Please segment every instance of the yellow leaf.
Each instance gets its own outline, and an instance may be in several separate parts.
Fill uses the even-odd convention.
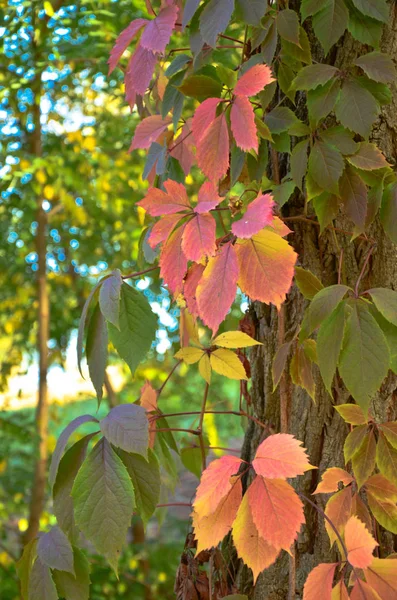
[[[240,331],[229,331],[219,335],[213,340],[213,344],[225,348],[244,348],[256,345],[261,345],[261,342],[255,340],[251,337],[245,333]]]
[[[55,13],[53,8],[51,2],[47,0],[45,0],[43,4],[46,15],[50,17],[53,17]]]
[[[41,184],[45,184],[47,180],[47,178],[45,172],[42,170],[38,170],[35,175],[36,180]]]
[[[203,357],[204,351],[201,349],[190,347],[184,347],[175,354],[175,358],[181,359],[188,364],[193,364],[197,362]]]
[[[200,375],[201,375],[206,382],[210,385],[211,379],[211,367],[210,360],[207,354],[203,354],[198,366]]]
[[[45,185],[43,190],[45,198],[48,200],[52,200],[54,198],[55,194],[55,190],[53,186],[49,185]]]
[[[231,379],[241,380],[242,379],[246,380],[247,376],[243,365],[236,354],[235,354],[229,350],[223,349],[218,349],[211,353],[210,358],[210,362],[211,366],[214,371]]]

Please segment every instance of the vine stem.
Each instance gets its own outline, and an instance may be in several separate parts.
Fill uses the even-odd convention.
[[[373,244],[369,249],[368,251],[365,259],[360,273],[358,278],[356,282],[354,293],[356,298],[360,297],[359,296],[358,289],[359,291],[359,286],[363,277],[366,268],[368,264],[370,258],[377,244]]]
[[[204,392],[198,427],[197,428],[200,446],[201,451],[202,463],[202,470],[204,471],[206,468],[206,457],[204,441],[203,436],[203,426],[204,418],[206,411],[206,405],[208,397],[209,388],[209,384],[207,382],[205,386]]]
[[[123,281],[124,280],[134,278],[153,271],[158,269],[161,267],[157,266],[154,266],[156,267],[151,267],[142,271],[134,272],[130,274],[122,276]]]
[[[164,388],[169,381],[173,374],[177,368],[182,362],[182,360],[179,360],[173,367],[171,370],[163,383],[157,391],[157,399],[159,398]]]
[[[175,502],[177,503],[168,503],[160,504],[156,505],[156,508],[169,507],[178,507],[176,506],[189,507],[189,508],[192,506],[191,503],[181,503]]]
[[[215,414],[232,415],[241,417],[245,417],[251,420],[261,427],[266,430],[271,434],[275,433],[273,429],[268,425],[262,422],[254,416],[250,415],[244,411],[231,411],[205,410],[204,414]],[[169,417],[188,416],[195,415],[201,415],[201,411],[189,411],[187,412],[170,413],[166,413],[159,415],[153,415],[152,419],[155,420],[158,418],[164,417],[168,418]]]

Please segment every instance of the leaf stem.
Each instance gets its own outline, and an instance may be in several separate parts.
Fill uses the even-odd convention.
[[[160,268],[159,266],[155,266],[141,271],[131,273],[131,274],[126,275],[122,276],[123,281],[124,280],[133,278],[138,277],[144,274],[151,272]]]
[[[360,283],[362,279],[370,258],[376,246],[375,242],[369,249],[368,251],[365,259],[360,273],[358,278],[356,282],[354,293],[356,298],[360,297],[358,292]]]
[[[163,383],[157,391],[157,399],[158,399],[164,388],[172,376],[178,366],[181,364],[182,360],[179,360],[173,367],[171,370]]]

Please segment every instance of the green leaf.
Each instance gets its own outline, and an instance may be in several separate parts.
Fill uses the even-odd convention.
[[[292,125],[296,124],[299,120],[296,116],[293,111],[286,107],[278,107],[266,114],[265,118],[265,122],[268,126],[272,134],[278,134],[287,131]]]
[[[338,406],[334,406],[334,407],[344,420],[347,423],[354,425],[363,425],[367,423],[365,416],[362,410],[358,405],[354,404],[343,404]]]
[[[340,80],[332,79],[328,83],[323,86],[320,86],[313,90],[308,91],[307,96],[307,104],[310,120],[316,123],[330,114],[333,110],[340,91]]]
[[[341,301],[337,307],[328,318],[323,321],[319,329],[317,339],[317,346],[318,362],[322,378],[328,392],[332,395],[332,383],[337,367],[343,339],[345,318],[345,303]]]
[[[273,99],[274,96],[277,88],[277,83],[278,82],[274,81],[269,84],[258,94],[259,98],[263,111],[265,111]]]
[[[350,288],[347,286],[338,284],[321,289],[314,297],[306,311],[301,326],[300,339],[301,343],[305,339],[326,319],[327,319],[341,301]]]
[[[290,162],[291,166],[291,174],[294,181],[298,188],[302,191],[303,187],[303,179],[306,174],[308,162],[308,148],[309,144],[308,140],[303,140],[295,145],[292,151],[291,156]]]
[[[395,80],[396,76],[396,71],[392,60],[389,55],[383,53],[378,51],[373,51],[373,52],[360,56],[355,60],[354,64],[362,68],[366,75],[373,80],[380,83],[389,83]]]
[[[382,330],[386,339],[389,348],[390,356],[390,369],[397,375],[397,327],[385,319],[378,310],[374,307],[372,307],[371,311],[378,324]]]
[[[397,449],[397,421],[393,421],[391,422],[382,423],[379,427],[387,440],[392,447],[393,445],[393,448]]]
[[[222,90],[222,83],[206,75],[191,75],[185,79],[178,89],[186,96],[194,98],[201,102],[210,97],[220,97]]]
[[[376,456],[376,462],[381,474],[385,476],[389,481],[395,485],[397,485],[397,450],[391,446],[382,432],[381,431],[378,440]]]
[[[247,154],[247,166],[249,174],[251,180],[260,182],[265,173],[266,168],[268,159],[267,144],[265,140],[261,139],[259,145],[259,149],[257,159],[251,154]]]
[[[338,213],[338,207],[339,201],[338,197],[327,192],[324,192],[314,198],[313,199],[313,206],[317,217],[320,224],[320,233],[322,233],[327,226],[335,219]]]
[[[390,86],[385,84],[379,83],[367,78],[366,76],[361,76],[357,78],[358,83],[372,94],[380,105],[384,106],[392,103],[392,94]]]
[[[360,489],[373,473],[375,467],[376,453],[377,446],[373,431],[367,432],[359,449],[352,457],[352,469],[358,485],[358,489]]]
[[[99,423],[98,419],[90,415],[82,415],[71,421],[68,426],[64,429],[59,437],[53,454],[49,471],[49,482],[52,487],[55,481],[60,461],[70,437],[79,426],[85,423],[90,422]]]
[[[178,474],[176,466],[175,461],[171,453],[163,435],[162,436],[163,432],[157,432],[155,440],[155,452],[161,466],[166,472],[168,474],[169,480],[164,483],[173,490],[178,479]]]
[[[368,428],[366,424],[354,428],[347,436],[344,445],[344,453],[345,463],[347,464],[352,458],[360,449],[362,445],[367,434]]]
[[[50,568],[42,563],[39,558],[37,558],[31,570],[29,589],[29,600],[58,600],[58,595],[51,573]]]
[[[271,133],[267,125],[257,116],[255,118],[255,123],[257,128],[257,132],[261,138],[265,139],[272,142],[274,141],[272,137]]]
[[[340,193],[346,214],[353,222],[355,226],[355,236],[363,232],[365,228],[367,208],[367,188],[365,184],[362,180],[351,168],[347,167],[344,172],[340,182]]]
[[[393,243],[397,244],[397,183],[392,183],[385,188],[383,195],[380,213],[380,219],[383,227],[386,233]]]
[[[355,39],[363,44],[369,45],[373,47],[378,48],[380,44],[383,28],[383,23],[364,15],[359,11],[349,2],[349,18],[348,29],[354,39]]]
[[[28,592],[30,576],[33,564],[36,558],[37,554],[37,539],[32,539],[23,549],[23,553],[21,557],[16,564],[16,569],[19,579],[21,583],[21,592],[22,600],[28,600]]]
[[[153,313],[147,301],[144,296],[128,285],[124,283],[121,288],[120,313],[120,331],[108,322],[109,335],[110,339],[120,356],[128,365],[133,374],[140,361],[148,351],[155,336],[157,325],[157,318]]]
[[[181,71],[172,76],[167,85],[164,94],[161,106],[161,113],[163,120],[172,109],[175,113],[175,107],[179,106],[181,101],[184,97],[183,94],[179,91],[178,86],[182,84],[186,71]],[[145,167],[145,173],[147,170]]]
[[[205,5],[201,14],[200,23],[200,32],[204,41],[211,47],[215,47],[218,34],[223,32],[226,28],[231,18],[234,7],[234,0],[211,0]]]
[[[282,51],[281,54],[281,59],[286,62],[290,57],[294,57],[295,61],[300,61],[306,64],[311,64],[312,60],[311,55],[311,49],[310,42],[308,38],[307,34],[304,28],[300,26],[299,29],[299,46],[292,43],[285,39],[281,40]]]
[[[108,353],[108,332],[105,319],[100,309],[99,304],[97,304],[92,315],[88,326],[86,348],[86,355],[90,378],[96,392],[99,406],[103,396],[103,389]]]
[[[309,157],[309,173],[317,184],[324,190],[338,195],[339,191],[339,187],[338,182],[342,175],[344,167],[344,161],[340,152],[335,148],[320,140],[316,140]]]
[[[345,82],[342,87],[340,95],[335,107],[335,113],[337,118],[343,126],[367,138],[370,134],[372,125],[378,115],[379,109],[378,103],[374,97],[369,91],[362,87],[356,79],[345,80]]]
[[[296,266],[295,269],[295,282],[303,296],[307,299],[312,300],[317,293],[324,288],[321,282],[312,272],[301,267]]]
[[[257,26],[266,12],[267,7],[266,3],[261,0],[236,0],[236,4],[240,9],[244,22],[250,25]]]
[[[221,82],[225,84],[228,88],[233,89],[237,82],[237,78],[238,72],[231,69],[221,64],[216,64],[216,72],[217,76]]]
[[[385,319],[397,327],[397,292],[391,289],[383,288],[373,288],[368,291],[378,311],[382,314]]]
[[[277,152],[282,153],[290,153],[290,149],[291,139],[290,135],[286,132],[282,132],[281,134],[273,134],[273,141],[271,145]]]
[[[72,547],[68,539],[61,529],[55,526],[51,528],[48,532],[40,536],[37,545],[37,554],[42,563],[50,568],[68,572],[74,575],[74,569],[73,552]]]
[[[376,520],[382,527],[391,532],[397,534],[397,507],[394,501],[391,501],[383,497],[379,498],[373,494],[372,495],[368,489],[367,494],[368,505],[371,511]]]
[[[272,192],[273,198],[277,205],[281,208],[289,199],[293,193],[295,189],[295,182],[290,181],[286,181],[275,187]]]
[[[241,174],[242,170],[244,166],[246,155],[244,151],[242,150],[234,143],[232,147],[231,153],[230,174],[231,186],[233,186],[237,181]]]
[[[291,82],[294,77],[294,71],[287,65],[281,62],[278,69],[277,76],[277,80],[280,88],[283,93],[294,103],[296,92],[294,91],[290,91]]]
[[[300,45],[299,38],[299,30],[300,26],[298,17],[297,13],[293,10],[289,9],[281,10],[277,13],[276,23],[278,32],[281,37],[286,40],[298,46]]]
[[[73,503],[71,495],[71,491],[77,474],[85,458],[89,442],[97,434],[93,433],[81,439],[69,449],[61,459],[53,489],[53,510],[58,523],[61,528],[73,542],[78,540],[78,531],[75,524]]]
[[[353,134],[340,125],[334,127],[326,129],[320,133],[321,139],[330,144],[334,146],[344,155],[348,155],[352,154],[356,152],[359,146],[353,139]]]
[[[359,169],[368,170],[375,170],[384,168],[389,166],[384,156],[375,144],[365,142],[361,142],[356,153],[347,159],[351,164]]]
[[[276,25],[274,20],[272,20],[267,34],[265,39],[261,45],[261,54],[264,63],[268,64],[272,64],[275,54],[277,46],[278,40],[277,30]]]
[[[172,432],[169,428],[168,420],[163,416],[157,416],[156,421],[156,426],[158,429],[162,429],[165,431],[157,432],[155,436],[161,437],[169,448],[173,450],[179,455],[179,450]]]
[[[86,323],[87,318],[89,309],[91,305],[93,299],[97,291],[104,282],[109,275],[97,282],[97,283],[91,291],[84,305],[80,319],[78,331],[77,346],[77,356],[79,372],[83,378],[81,367],[81,362],[83,353],[84,335]]]
[[[192,58],[189,55],[180,53],[182,54],[178,54],[168,67],[165,72],[165,77],[170,78],[178,72],[184,68],[187,63],[191,62]]]
[[[297,347],[291,360],[290,367],[290,373],[292,381],[294,384],[299,386],[306,390],[310,397],[315,401],[315,392],[316,390],[312,372],[312,363],[302,347],[298,346]]]
[[[387,23],[389,19],[389,9],[386,0],[352,0],[355,7],[363,14],[382,22]]]
[[[388,371],[390,359],[389,349],[384,334],[362,300],[351,302],[351,311],[346,320],[345,334],[339,362],[339,371],[348,390],[366,414],[371,400],[378,390]]]
[[[87,539],[93,543],[97,551],[105,555],[114,570],[117,571],[118,556],[125,541],[135,503],[133,486],[125,466],[105,438],[102,438],[87,457],[79,471],[72,489],[72,497],[74,502],[76,523]]]
[[[104,281],[100,288],[99,295],[99,304],[102,314],[106,320],[112,323],[115,327],[119,328],[120,293],[122,284],[122,279],[120,271],[117,269]]]
[[[137,512],[146,524],[154,512],[159,501],[161,484],[159,463],[156,456],[150,448],[148,454],[148,462],[138,454],[128,453],[122,450],[118,450],[118,454],[123,462],[127,470],[132,482],[134,490]]]
[[[282,375],[285,369],[286,364],[290,351],[292,342],[287,342],[280,345],[275,353],[272,365],[273,392],[277,387]]]
[[[314,31],[324,50],[325,54],[327,54],[332,46],[338,41],[345,31],[348,25],[349,17],[349,13],[343,0],[327,0],[326,6],[321,11],[314,14],[312,21]]]
[[[331,0],[326,0],[322,3],[319,3],[318,0],[301,0],[300,10],[302,21],[306,20],[307,17],[312,16],[318,12],[323,8],[329,4],[330,4]]]
[[[100,427],[103,434],[110,443],[119,448],[128,452],[132,452],[140,455],[147,459],[147,455],[149,443],[149,426],[145,408],[138,405],[130,403],[131,404],[121,404],[114,407],[100,423]]]
[[[291,89],[300,90],[312,90],[329,82],[339,72],[337,68],[333,66],[325,64],[315,64],[307,66],[300,70],[291,85]]]
[[[182,448],[180,453],[182,462],[185,468],[192,473],[199,479],[200,479],[202,472],[202,458],[201,449],[198,447],[186,447]]]
[[[371,225],[375,218],[381,205],[383,192],[383,181],[378,184],[372,187],[368,192],[368,201],[366,219],[365,227],[366,229]]]
[[[79,548],[73,547],[75,577],[66,572],[54,571],[53,573],[53,577],[59,595],[66,600],[89,600],[90,575],[90,568],[88,560],[82,551]]]
[[[186,0],[183,13],[182,28],[184,30],[186,26],[195,14],[198,7],[200,3],[200,0]]]

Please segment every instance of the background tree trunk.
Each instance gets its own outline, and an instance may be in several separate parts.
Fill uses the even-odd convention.
[[[379,221],[375,221],[368,234],[368,240],[358,239],[350,243],[350,235],[326,230],[321,237],[317,225],[301,221],[292,221],[288,224],[294,232],[289,239],[298,254],[298,264],[310,270],[320,278],[325,286],[337,283],[340,254],[343,248],[343,263],[342,282],[351,285],[355,284],[373,238],[377,244],[371,256],[362,284],[362,289],[373,287],[397,288],[397,250],[384,233]],[[328,394],[316,368],[316,405],[306,392],[293,384],[287,375],[287,385],[289,389],[288,431],[302,441],[308,451],[310,462],[319,469],[306,473],[294,486],[307,497],[313,492],[324,470],[332,466],[344,466],[343,447],[348,428],[332,406],[352,400],[337,377],[332,399]],[[312,507],[305,505],[306,522],[296,544],[296,588],[289,596],[289,559],[286,553],[260,576],[254,590],[249,570],[241,566],[238,575],[240,590],[256,600],[283,600],[302,597],[302,588],[308,574],[317,564],[334,558],[335,551],[331,551],[323,519]],[[278,317],[276,309],[256,302],[251,307],[251,313],[256,327],[257,337],[263,344],[252,351],[252,398],[256,417],[280,431],[280,390],[273,391],[271,370],[273,358],[278,346]],[[396,164],[397,152],[397,89],[394,83],[392,104],[384,108],[373,130],[372,137],[392,165]],[[377,421],[396,419],[397,378],[390,374],[373,403],[372,409]],[[290,340],[301,322],[307,302],[294,285],[285,304],[285,339]],[[363,48],[347,33],[330,56],[334,59],[326,61],[341,68],[351,63]],[[382,50],[397,59],[397,7],[393,1],[389,23],[383,37]],[[249,461],[263,438],[263,430],[251,422],[247,432],[242,457]],[[283,208],[285,217],[301,215],[303,211],[303,197],[298,197]],[[381,551],[393,552],[393,536],[385,533]],[[338,218],[335,227],[350,232],[353,227],[342,217]],[[287,164],[280,161],[281,178],[287,171]],[[317,495],[314,499],[322,509],[326,503]]]

